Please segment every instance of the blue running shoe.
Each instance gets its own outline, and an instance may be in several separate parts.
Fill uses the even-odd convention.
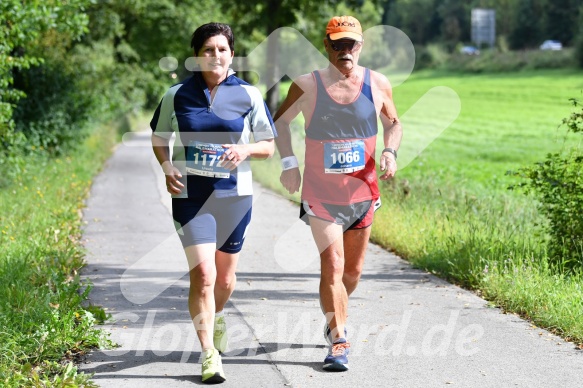
[[[339,372],[348,370],[348,363],[347,356],[349,352],[350,344],[343,338],[338,338],[335,342],[330,348],[329,352],[324,361],[323,369],[327,371],[337,371]]]
[[[324,328],[323,333],[324,331],[324,336],[329,346],[333,344],[333,339],[331,334],[331,330],[328,324],[328,323],[325,322]],[[344,330],[345,338],[347,338],[347,330],[345,326]]]

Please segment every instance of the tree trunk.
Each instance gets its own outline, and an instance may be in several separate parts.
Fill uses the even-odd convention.
[[[267,90],[266,97],[266,103],[271,113],[274,114],[278,107],[280,94],[279,91],[279,81],[280,77],[277,66],[279,58],[278,51],[279,39],[275,34],[269,38],[268,45],[267,79],[268,85],[274,85],[269,89]]]
[[[266,91],[266,103],[271,114],[275,114],[279,104],[279,99],[280,95],[279,90],[279,83],[280,75],[278,72],[278,65],[279,57],[278,53],[279,47],[279,39],[277,35],[269,36],[273,31],[280,27],[276,18],[280,5],[280,1],[270,0],[268,3],[268,13],[267,36],[269,37],[268,44],[268,53],[266,67],[267,67],[266,82],[267,86],[274,85]]]

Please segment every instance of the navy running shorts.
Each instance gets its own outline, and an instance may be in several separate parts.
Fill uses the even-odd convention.
[[[216,243],[217,249],[226,253],[238,253],[242,248],[248,226],[251,220],[252,196],[242,196],[218,198],[212,194],[203,204],[198,200],[194,200],[186,198],[172,198],[172,213],[176,229],[182,243],[183,247],[208,243]]]

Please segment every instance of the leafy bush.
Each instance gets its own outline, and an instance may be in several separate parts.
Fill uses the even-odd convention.
[[[415,46],[416,58],[415,69],[419,70],[427,68],[437,68],[442,67],[450,60],[451,56],[443,45],[435,43],[433,44],[429,44],[426,46]]]
[[[527,180],[517,185],[527,193],[533,193],[540,202],[540,209],[549,221],[545,228],[551,238],[549,242],[549,252],[554,263],[565,265],[570,268],[583,267],[583,203],[583,150],[580,145],[566,146],[560,153],[548,154],[545,161],[539,162],[533,166],[522,168],[515,174]],[[575,110],[569,117],[564,119],[563,123],[567,128],[567,133],[583,134],[583,107],[577,99],[571,99]]]
[[[60,63],[51,62],[32,68],[15,78],[15,86],[26,92],[26,97],[20,100],[14,112],[14,117],[17,131],[23,133],[27,140],[26,148],[43,149],[54,155],[62,154],[64,150],[81,142],[87,133],[83,128],[88,117],[92,103],[89,93],[77,89],[74,74],[70,72]]]
[[[57,31],[61,40],[52,44],[62,46],[82,35],[87,25],[88,17],[82,12],[90,0],[55,0],[42,5],[37,1],[3,0],[0,4],[0,34],[2,41],[0,48],[0,134],[3,146],[0,150],[0,158],[15,158],[19,152],[10,153],[9,148],[19,145],[22,138],[14,134],[13,108],[16,103],[26,95],[23,91],[13,86],[14,73],[25,71],[31,67],[40,65],[45,60],[41,52],[34,52],[34,48],[41,37],[49,31]]]
[[[575,59],[577,63],[577,65],[581,68],[583,68],[583,26],[581,26],[580,29],[578,36],[575,41]],[[583,16],[582,17],[581,19],[583,20]],[[583,11],[582,14],[583,15]]]

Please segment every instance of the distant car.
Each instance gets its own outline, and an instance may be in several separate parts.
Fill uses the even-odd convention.
[[[460,49],[460,53],[467,55],[478,55],[480,54],[480,50],[477,48],[473,46],[465,46]]]
[[[562,44],[560,41],[554,40],[545,40],[540,46],[540,50],[562,50]]]

